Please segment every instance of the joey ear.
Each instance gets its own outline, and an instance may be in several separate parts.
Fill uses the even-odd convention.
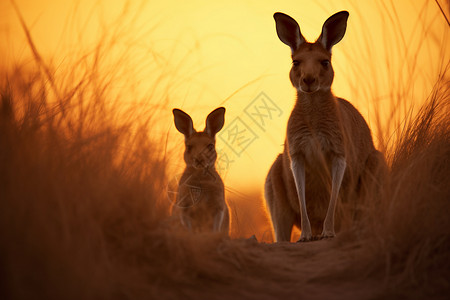
[[[210,135],[212,137],[214,137],[222,128],[224,124],[224,120],[225,108],[223,107],[219,107],[213,111],[209,114],[206,120],[206,126],[204,131]]]
[[[194,133],[195,131],[193,127],[193,122],[190,116],[186,113],[179,109],[173,109],[174,120],[175,126],[179,132],[183,134],[187,137],[188,137]]]
[[[322,32],[320,36],[317,41],[319,41],[323,45],[325,49],[331,53],[331,48],[336,44],[344,37],[346,30],[347,24],[347,20],[350,14],[346,11],[342,11],[333,15],[326,20],[322,28]]]
[[[276,28],[277,34],[280,40],[291,48],[291,52],[294,53],[302,43],[306,42],[305,38],[302,36],[299,25],[294,19],[287,15],[283,13],[278,12],[273,15],[276,23]]]

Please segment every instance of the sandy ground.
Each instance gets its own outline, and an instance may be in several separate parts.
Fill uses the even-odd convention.
[[[214,262],[197,262],[188,278],[182,277],[180,282],[174,284],[176,288],[168,290],[161,290],[161,295],[168,298],[211,299],[373,299],[418,299],[422,298],[445,299],[448,291],[448,278],[443,279],[447,281],[447,290],[421,290],[420,280],[415,282],[414,278],[400,279],[402,272],[390,275],[388,263],[382,269],[367,260],[377,260],[376,255],[354,241],[355,235],[342,233],[334,239],[303,243],[280,243],[274,244],[258,243],[255,239],[227,240],[210,244],[201,251],[208,251],[203,257],[213,257]],[[430,273],[430,279],[439,275]]]

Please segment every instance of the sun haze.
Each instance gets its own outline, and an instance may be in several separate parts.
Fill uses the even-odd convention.
[[[218,1],[82,0],[6,0],[0,2],[0,299],[234,299],[399,299],[439,299],[450,293],[450,184],[450,101],[449,0],[408,0],[372,1],[350,0],[240,0]],[[375,148],[384,153],[389,169],[387,183],[373,193],[362,177],[350,176],[359,201],[345,205],[352,197],[336,199],[336,221],[351,228],[336,228],[336,237],[304,243],[274,242],[274,226],[282,240],[290,239],[281,222],[269,220],[263,193],[265,177],[285,141],[287,123],[297,95],[290,82],[291,51],[277,36],[273,13],[282,12],[296,19],[306,40],[312,42],[319,36],[325,20],[343,9],[350,14],[344,38],[332,48],[333,75],[332,93],[349,101],[361,113],[372,132]],[[308,181],[310,212],[328,200],[321,185],[316,188]],[[185,132],[203,131],[207,119],[209,133],[197,134],[197,144],[188,138],[187,160],[192,173],[181,177],[184,168]],[[333,236],[333,206],[328,217],[310,219],[321,227],[326,221],[326,237]],[[193,233],[187,229],[196,223],[224,231]],[[290,192],[291,206],[296,207],[295,186],[276,185]],[[341,158],[334,174],[336,187],[344,170]],[[359,156],[366,172],[374,168],[373,160]],[[297,241],[302,234],[295,225],[290,241]],[[283,211],[278,219],[292,221],[292,213]],[[211,168],[216,156],[221,180]],[[224,126],[216,135],[216,146],[210,135],[221,127],[224,112]],[[320,61],[328,71],[327,87],[331,78],[327,60]],[[319,124],[322,116],[331,114],[323,112],[314,116]],[[182,113],[173,108],[181,109],[192,117],[193,123]],[[279,193],[276,201],[283,206],[283,197]],[[226,221],[226,200],[231,222]],[[279,183],[276,172],[269,177]],[[361,145],[354,136],[351,145]],[[180,118],[175,129],[174,114]],[[301,171],[302,167],[295,163],[293,168]],[[308,226],[301,226],[305,237]]]
[[[205,116],[216,107],[226,106],[225,127],[217,136],[218,168],[229,191],[261,191],[269,167],[282,148],[287,120],[295,100],[295,92],[287,78],[291,63],[289,48],[278,40],[272,15],[276,10],[290,15],[299,22],[302,33],[310,42],[316,39],[326,18],[339,10],[347,10],[350,14],[346,36],[333,50],[334,82],[332,87],[335,95],[346,98],[358,108],[373,130],[376,143],[386,143],[389,137],[381,134],[375,124],[393,116],[384,115],[394,104],[393,86],[399,88],[413,99],[423,99],[430,91],[443,62],[448,61],[448,27],[435,1],[393,1],[385,4],[362,1],[266,1],[262,3],[251,1],[161,1],[139,4],[123,1],[63,1],[50,0],[40,1],[15,1],[30,29],[31,36],[45,61],[59,67],[60,72],[75,53],[89,52],[98,40],[105,37],[105,69],[118,78],[118,85],[114,87],[124,106],[141,106],[157,116],[159,121],[152,133],[154,139],[168,141],[165,150],[169,157],[169,166],[174,177],[182,168],[183,137],[174,129],[171,111],[174,107],[181,108],[192,116],[196,128],[203,129]],[[1,24],[0,64],[7,69],[9,61],[27,60],[30,56],[25,37],[11,2],[4,1],[0,4]],[[397,118],[409,110],[405,107],[401,107]],[[145,101],[152,97],[160,102],[150,104]],[[134,98],[122,97],[129,92]],[[408,49],[420,49],[412,54]]]

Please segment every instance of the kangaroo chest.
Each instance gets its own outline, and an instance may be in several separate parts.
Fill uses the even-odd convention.
[[[184,172],[179,182],[177,202],[192,204],[192,203],[210,205],[209,200],[214,199],[219,199],[223,201],[224,188],[223,183],[216,171],[211,170],[207,172],[201,171],[194,172]]]
[[[308,164],[318,161],[329,161],[333,155],[344,156],[344,144],[342,130],[335,113],[327,112],[319,112],[314,115],[308,115],[304,113],[292,114],[289,120],[287,136],[288,149],[291,156],[299,155],[303,156]]]

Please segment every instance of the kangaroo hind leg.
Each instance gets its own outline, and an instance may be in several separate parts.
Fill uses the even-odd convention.
[[[296,215],[288,202],[287,195],[284,185],[284,183],[281,178],[281,174],[279,173],[281,165],[281,159],[277,159],[274,163],[266,179],[265,188],[265,196],[267,207],[268,207],[273,226],[275,242],[290,241],[292,229],[295,221]]]

